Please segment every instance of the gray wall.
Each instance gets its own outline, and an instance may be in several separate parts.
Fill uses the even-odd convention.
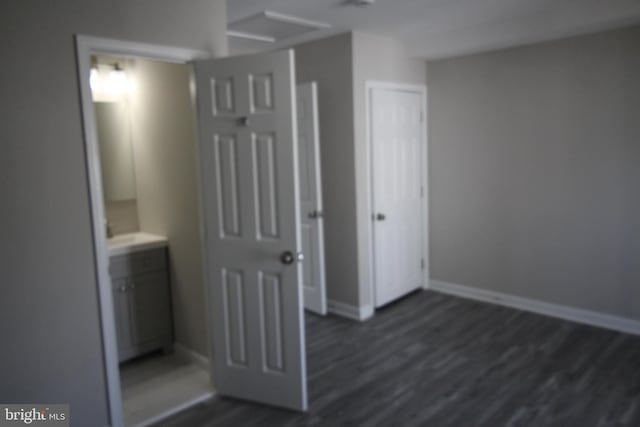
[[[631,28],[502,51],[428,63],[430,158],[431,250],[432,278],[449,282],[632,318],[640,318],[640,120],[640,27]]]
[[[325,245],[327,292],[328,299],[358,305],[358,277],[356,257],[357,247],[354,166],[353,124],[352,73],[352,35],[347,33],[295,47],[297,82],[301,83],[316,81],[318,85],[319,110],[323,197],[325,216]]]
[[[174,322],[176,341],[206,356],[208,352],[207,323],[200,234],[200,208],[198,171],[196,155],[195,112],[189,87],[191,67],[185,65],[136,60],[134,66],[136,89],[132,98],[133,140],[140,230],[168,237]]]
[[[328,299],[360,307],[372,305],[369,247],[371,237],[370,230],[369,172],[367,158],[366,121],[366,81],[371,80],[415,84],[426,84],[425,61],[409,59],[400,45],[392,39],[356,32],[342,34],[295,47],[298,82],[318,81],[318,87],[323,183],[323,192],[326,214],[325,219],[326,263]]]
[[[0,267],[3,295],[0,301],[0,335],[3,341],[0,356],[0,402],[24,402],[71,403],[73,425],[106,425],[108,420],[104,365],[102,355],[90,213],[73,34],[77,33],[206,49],[217,55],[226,54],[225,5],[224,0],[195,0],[179,3],[169,0],[115,0],[107,2],[95,0],[62,0],[51,2],[36,0],[4,0],[0,12],[0,114],[3,124],[0,128],[0,194],[4,203],[0,213]]]
[[[371,201],[369,193],[370,167],[368,160],[368,143],[366,135],[366,82],[371,80],[407,84],[426,85],[425,61],[421,60],[410,59],[405,52],[401,44],[392,39],[358,32],[353,32],[353,88],[354,112],[355,177],[357,192],[357,222],[358,244],[358,287],[359,299],[358,304],[362,306],[373,305],[373,300],[370,271],[372,262],[369,249],[371,244]]]

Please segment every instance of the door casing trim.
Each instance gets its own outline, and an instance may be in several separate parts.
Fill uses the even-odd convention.
[[[197,59],[211,58],[211,53],[204,51],[135,42],[75,34],[76,57],[84,143],[88,190],[92,228],[92,242],[95,264],[95,276],[97,283],[101,337],[110,425],[116,427],[124,427],[117,350],[117,345],[110,279],[108,271],[108,262],[107,239],[103,222],[104,208],[101,171],[96,122],[90,85],[91,55],[102,54],[141,58],[166,62],[186,64]]]

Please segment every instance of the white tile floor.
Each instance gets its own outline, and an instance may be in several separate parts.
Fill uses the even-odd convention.
[[[120,371],[125,427],[140,427],[149,425],[190,406],[211,398],[214,394],[209,378],[209,374],[202,366],[186,360],[175,354],[164,355],[160,354],[150,356],[121,365]]]

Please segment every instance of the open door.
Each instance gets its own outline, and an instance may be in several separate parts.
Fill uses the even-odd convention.
[[[326,315],[327,311],[325,275],[323,216],[321,182],[319,131],[317,100],[317,86],[315,82],[301,84],[297,86],[298,139],[300,168],[301,234],[303,249],[305,256],[303,271],[304,308],[317,314]]]
[[[295,77],[293,51],[279,52],[195,62],[198,108],[207,274],[209,291],[215,389],[219,394],[298,410],[307,410],[305,343],[301,285],[301,254],[299,193],[297,180],[298,148],[296,142]]]

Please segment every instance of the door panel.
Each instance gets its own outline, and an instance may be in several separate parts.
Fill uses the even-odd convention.
[[[243,276],[241,271],[230,271],[224,268],[223,273],[223,297],[225,312],[225,332],[227,352],[226,357],[230,364],[239,367],[247,367],[247,337],[245,317],[244,296],[245,290],[244,289]]]
[[[281,297],[282,289],[282,282],[279,274],[259,274],[260,309],[263,326],[261,340],[263,347],[263,371],[273,373],[283,373],[285,370],[284,355],[285,352],[283,339],[282,308],[282,301]]]
[[[221,234],[223,238],[230,237],[240,237],[240,221],[238,183],[237,143],[233,135],[218,135],[214,138],[215,154],[215,162],[217,174],[217,181],[219,185],[218,191],[220,198],[218,205],[218,215],[221,221],[220,226]]]
[[[327,311],[325,274],[324,242],[321,181],[319,131],[317,104],[317,91],[316,82],[297,85],[298,137],[300,171],[301,235],[305,260],[303,266],[304,307],[308,310],[324,316]]]
[[[422,98],[419,92],[375,88],[371,90],[372,169],[374,232],[374,263],[375,297],[377,308],[422,286],[422,186],[421,171],[423,122],[422,121]]]
[[[219,394],[300,410],[307,409],[306,376],[301,281],[301,266],[294,255],[302,250],[299,229],[300,208],[298,199],[296,127],[293,52],[287,51],[195,62],[199,117],[201,173],[203,178],[203,196],[206,250],[213,343],[215,388]],[[291,251],[292,263],[283,263],[280,256]]]
[[[137,274],[130,278],[129,305],[129,312],[132,342],[138,348],[167,336],[167,331],[171,331],[172,327],[171,299],[167,271],[162,271]]]
[[[270,112],[274,111],[273,90],[273,73],[265,73],[263,74],[249,75],[251,92],[250,93],[251,108],[253,112]]]
[[[253,135],[252,148],[253,170],[256,207],[256,215],[258,219],[258,239],[277,239],[279,236],[278,211],[278,201],[276,183],[276,161],[275,157],[276,147],[276,136],[269,133],[263,133]]]

